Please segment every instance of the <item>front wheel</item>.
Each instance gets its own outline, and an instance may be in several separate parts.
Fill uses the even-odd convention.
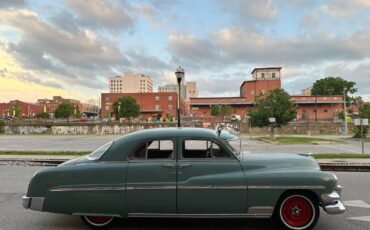
[[[298,230],[307,230],[313,228],[316,224],[318,220],[320,214],[318,205],[317,201],[310,196],[306,194],[302,193],[302,194],[298,193],[294,194],[291,193],[284,196],[280,200],[276,210],[275,215],[280,223],[285,229]]]
[[[115,217],[109,216],[81,216],[82,221],[86,224],[93,229],[97,229],[99,230],[104,229],[108,229],[112,222],[114,218]]]

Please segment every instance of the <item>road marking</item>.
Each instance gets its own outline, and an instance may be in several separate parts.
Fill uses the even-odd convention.
[[[361,200],[353,200],[351,201],[343,201],[343,202],[345,206],[354,207],[365,208],[369,208],[370,210],[370,205],[365,202]]]
[[[370,222],[370,216],[364,216],[360,217],[353,217],[347,218],[345,219],[354,220],[363,221]]]

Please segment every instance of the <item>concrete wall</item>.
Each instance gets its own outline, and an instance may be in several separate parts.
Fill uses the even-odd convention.
[[[41,134],[64,135],[94,135],[117,134],[124,134],[145,129],[164,127],[172,127],[176,125],[174,124],[159,123],[155,124],[144,124],[122,125],[115,124],[107,125],[69,125],[61,126],[63,125],[47,126],[23,125],[4,125],[4,134]],[[339,127],[343,125],[342,123],[293,123],[281,128],[276,128],[275,131],[278,134],[289,134],[312,135],[323,135],[321,134],[335,135],[339,134]],[[247,134],[252,133],[252,135],[266,135],[270,132],[268,127],[262,128],[249,128],[248,124],[242,123],[241,126],[241,133]],[[349,134],[353,126],[352,124],[348,124]]]

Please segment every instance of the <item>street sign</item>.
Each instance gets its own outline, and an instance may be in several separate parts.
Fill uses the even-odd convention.
[[[354,119],[355,125],[358,126],[362,126],[360,125],[367,126],[368,126],[368,119]]]
[[[269,120],[270,123],[275,123],[276,122],[276,118],[274,117],[270,117]]]

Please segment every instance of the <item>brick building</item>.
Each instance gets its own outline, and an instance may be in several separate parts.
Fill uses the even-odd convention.
[[[216,105],[228,105],[232,106],[232,113],[239,115],[244,119],[247,115],[249,110],[255,108],[254,102],[257,95],[267,93],[271,90],[276,89],[281,89],[281,67],[269,67],[265,68],[255,68],[252,72],[252,80],[244,81],[240,87],[240,97],[206,97],[190,98],[191,114],[196,117],[205,118],[211,118],[211,106]],[[343,111],[343,95],[323,96],[297,95],[291,95],[292,99],[297,106],[297,121],[331,121],[336,120],[339,112]]]
[[[141,120],[150,120],[156,118],[160,119],[164,118],[168,115],[176,118],[177,108],[177,92],[150,92],[148,93],[101,93],[101,116],[107,116],[114,117],[113,108],[113,103],[123,96],[132,96],[140,106]],[[182,112],[185,105],[183,100],[181,98],[181,104]]]
[[[20,117],[34,117],[37,113],[41,112],[41,106],[36,104],[21,101],[17,100],[15,100],[5,103],[0,103],[0,116],[3,117],[14,117],[16,114],[16,110],[19,109],[20,113]]]

